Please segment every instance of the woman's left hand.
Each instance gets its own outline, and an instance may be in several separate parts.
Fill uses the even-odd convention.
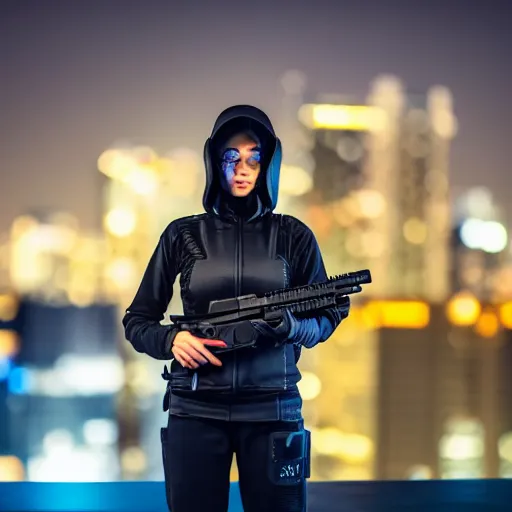
[[[293,338],[293,336],[299,322],[289,310],[285,308],[281,321],[277,326],[273,327],[264,320],[255,320],[251,322],[255,330],[261,335],[267,338],[274,340],[276,344],[281,344]]]

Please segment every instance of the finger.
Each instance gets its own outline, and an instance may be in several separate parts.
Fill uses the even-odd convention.
[[[207,349],[206,347],[202,346],[201,349],[201,354],[212,364],[216,366],[222,366],[222,362]]]
[[[227,347],[227,344],[222,340],[205,338],[193,335],[194,334],[187,333],[187,337],[180,342],[183,344],[189,344],[192,340],[197,342],[203,345],[209,345],[219,347]]]
[[[220,359],[219,359],[215,356],[209,351],[207,351],[207,355],[206,356],[210,363],[216,366],[222,366],[222,363]]]
[[[189,364],[179,356],[175,356],[175,358],[179,363],[182,367],[186,368],[190,368]]]
[[[186,363],[186,367],[190,368],[195,369],[199,367],[199,364],[188,354],[182,349],[177,350],[179,357]]]
[[[175,361],[176,360],[182,366],[186,368],[188,367],[188,365],[179,354],[173,353]]]
[[[207,358],[203,355],[202,355],[200,350],[198,349],[203,348],[201,344],[198,344],[199,348],[195,346],[191,344],[186,347],[184,347],[184,349],[189,356],[196,362],[200,364],[205,364],[208,362]]]
[[[219,347],[227,347],[227,345],[224,341],[220,340],[204,339],[199,338],[200,342],[204,345],[214,346]]]
[[[193,346],[207,361],[204,362],[209,362],[217,366],[222,366],[222,364],[220,360],[216,357],[199,341],[196,341]]]

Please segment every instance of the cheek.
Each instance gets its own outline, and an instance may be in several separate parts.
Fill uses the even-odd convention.
[[[231,184],[234,178],[235,172],[235,164],[233,163],[229,163],[231,164],[228,164],[224,167],[223,172],[225,179],[228,184]]]

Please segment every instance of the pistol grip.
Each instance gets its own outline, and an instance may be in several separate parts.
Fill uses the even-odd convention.
[[[217,335],[217,330],[214,326],[210,324],[196,323],[183,323],[179,325],[180,330],[187,331],[199,337],[211,339],[215,339]]]

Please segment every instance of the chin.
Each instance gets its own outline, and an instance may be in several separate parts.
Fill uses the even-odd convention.
[[[238,197],[245,197],[249,195],[253,190],[253,188],[247,189],[241,189],[233,188],[232,191],[231,190],[233,196]]]

